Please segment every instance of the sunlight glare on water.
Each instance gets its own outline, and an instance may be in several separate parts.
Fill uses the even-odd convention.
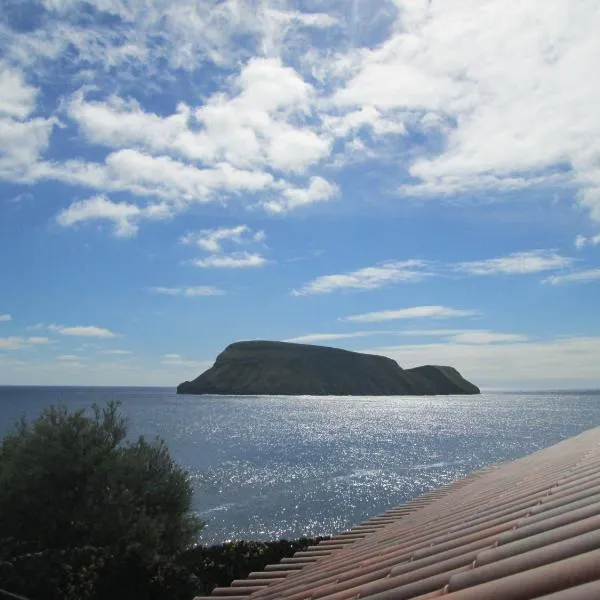
[[[131,419],[132,435],[161,436],[166,440],[174,458],[190,472],[195,491],[194,508],[207,523],[201,542],[213,543],[231,539],[268,539],[339,532],[418,495],[494,462],[511,460],[600,424],[600,395],[596,393],[503,393],[450,397],[216,397],[177,396],[172,390],[143,388],[86,389],[30,388],[0,388],[0,427],[24,413],[35,418],[43,406],[59,401],[76,408],[116,398]]]

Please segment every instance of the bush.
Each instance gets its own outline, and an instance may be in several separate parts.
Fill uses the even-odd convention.
[[[65,407],[50,407],[31,425],[23,419],[0,444],[0,580],[5,590],[34,597],[95,600],[102,598],[190,598],[196,585],[177,564],[177,557],[194,543],[203,524],[190,514],[192,490],[184,471],[174,463],[163,441],[148,443],[142,438],[126,443],[127,425],[116,404],[110,402],[104,409],[94,406],[91,416],[82,411],[70,412]]]
[[[254,541],[237,541],[208,547],[198,546],[181,555],[178,563],[189,572],[194,574],[198,577],[199,585],[198,594],[207,595],[216,587],[224,587],[229,585],[233,580],[246,578],[250,572],[264,570],[265,565],[277,563],[283,558],[292,556],[296,552],[304,550],[311,545],[315,545],[322,540],[327,538],[320,537],[316,538],[306,538],[290,541],[284,539],[275,541],[258,542]]]

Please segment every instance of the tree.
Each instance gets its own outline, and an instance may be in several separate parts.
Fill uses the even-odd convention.
[[[14,588],[8,591],[46,598],[146,598],[176,597],[166,583],[177,569],[172,558],[193,544],[203,524],[190,513],[192,490],[185,471],[175,464],[162,440],[149,443],[142,438],[134,442],[126,442],[127,422],[119,413],[117,404],[109,403],[104,409],[94,405],[91,415],[82,410],[72,412],[64,407],[50,407],[33,423],[22,420],[0,444],[0,581],[13,581]]]

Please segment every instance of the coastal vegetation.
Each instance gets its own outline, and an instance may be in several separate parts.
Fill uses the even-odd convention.
[[[237,542],[210,547],[199,546],[198,537],[204,525],[191,511],[192,488],[186,472],[174,462],[163,440],[128,439],[126,419],[120,414],[117,403],[110,403],[102,408],[95,405],[90,413],[83,410],[70,411],[63,407],[49,407],[33,423],[22,419],[0,443],[0,591],[33,599],[62,600],[140,599],[159,600],[189,600],[195,595],[208,593],[217,585],[227,585],[232,579],[242,577],[311,544],[313,540],[265,542]]]

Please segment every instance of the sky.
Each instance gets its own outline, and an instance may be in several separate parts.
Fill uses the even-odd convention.
[[[435,0],[26,0],[5,3],[0,18],[0,384],[83,385],[175,385],[206,370],[227,345],[238,340],[268,339],[320,344],[390,356],[406,368],[422,364],[451,364],[484,389],[588,388],[600,386],[600,78],[598,74],[600,4],[595,0],[465,0],[458,2]]]

